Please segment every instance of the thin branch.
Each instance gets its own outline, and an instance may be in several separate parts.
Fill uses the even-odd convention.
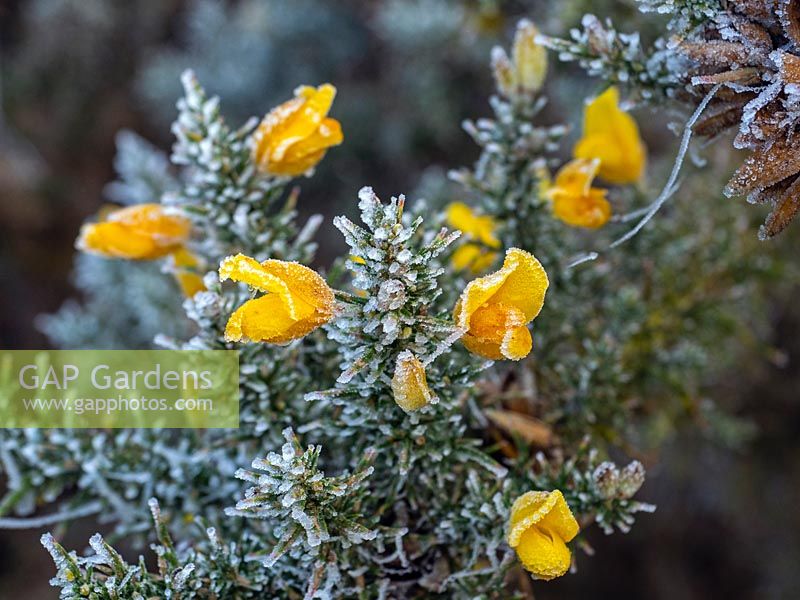
[[[45,515],[39,517],[21,518],[0,518],[0,529],[33,529],[60,523],[65,521],[84,517],[99,513],[103,510],[103,504],[98,501],[90,503],[78,508]]]
[[[686,155],[692,135],[692,129],[722,84],[717,84],[712,88],[699,105],[685,126],[679,151],[669,178],[662,191],[648,209],[645,215],[629,232],[610,244],[610,248],[614,248],[631,239],[648,223],[664,204],[677,190],[676,183]]]

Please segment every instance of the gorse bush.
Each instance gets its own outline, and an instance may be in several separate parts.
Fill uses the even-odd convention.
[[[157,343],[167,348],[240,350],[240,428],[236,430],[6,430],[0,436],[0,460],[9,488],[0,505],[2,527],[48,525],[92,514],[112,526],[108,537],[92,536],[87,557],[65,550],[50,533],[41,539],[57,565],[53,583],[65,598],[321,598],[524,597],[531,579],[512,576],[523,568],[538,580],[551,580],[579,567],[590,547],[586,531],[628,532],[636,514],[656,508],[637,497],[646,473],[636,455],[662,443],[684,421],[695,421],[725,443],[742,443],[750,429],[710,402],[710,375],[736,357],[734,343],[765,323],[757,286],[780,278],[789,267],[755,251],[749,225],[736,204],[708,212],[678,196],[679,209],[648,220],[678,188],[670,182],[660,195],[646,183],[647,151],[634,118],[620,104],[619,89],[610,86],[586,103],[581,134],[569,160],[559,158],[568,124],[541,124],[548,44],[614,83],[636,84],[641,99],[662,103],[679,94],[675,59],[660,41],[652,50],[587,18],[572,42],[542,37],[530,21],[520,22],[510,52],[497,48],[490,57],[497,90],[489,101],[493,116],[463,125],[481,152],[476,164],[449,172],[460,191],[445,207],[399,196],[382,200],[370,186],[357,191],[358,218],[333,219],[348,248],[325,272],[312,268],[319,217],[298,223],[296,178],[313,175],[314,167],[348,138],[334,115],[334,85],[300,86],[292,99],[235,129],[222,118],[219,98],[208,97],[191,71],[184,74],[170,170],[157,150],[128,136],[121,139],[117,193],[134,203],[105,212],[83,227],[76,246],[124,270],[159,261],[148,275],[162,295],[143,295],[137,309],[173,324],[159,333]],[[121,538],[143,544],[153,532],[156,563],[128,562],[112,545]],[[712,5],[669,3],[679,28],[702,28]],[[43,322],[62,345],[73,345],[68,329],[57,319]],[[162,298],[164,288],[185,296],[182,313]],[[46,504],[55,508],[43,517],[30,516]],[[616,465],[610,454],[630,456]],[[193,333],[183,335],[184,318]]]

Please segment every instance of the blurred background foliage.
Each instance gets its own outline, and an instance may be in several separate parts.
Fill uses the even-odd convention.
[[[380,194],[424,195],[435,205],[459,198],[460,190],[446,181],[446,170],[473,162],[479,152],[461,128],[461,120],[489,115],[487,97],[492,87],[488,58],[491,46],[507,41],[518,17],[529,16],[547,33],[563,36],[587,12],[609,17],[651,40],[664,29],[657,15],[640,15],[632,1],[542,0],[292,0],[129,0],[8,0],[0,5],[0,279],[0,344],[6,348],[32,348],[50,345],[112,347],[147,345],[155,332],[165,330],[164,314],[180,315],[180,295],[167,278],[152,278],[154,265],[127,265],[124,273],[114,262],[74,256],[72,245],[81,222],[108,202],[146,201],[146,191],[106,185],[132,165],[113,165],[116,145],[143,143],[116,133],[128,128],[167,152],[171,144],[167,125],[174,118],[180,71],[190,66],[211,93],[222,96],[227,118],[235,125],[284,101],[298,84],[334,82],[340,93],[332,115],[342,122],[346,142],[328,155],[314,178],[301,182],[300,213],[321,213],[327,218],[319,235],[321,267],[343,248],[329,221],[334,214],[355,213],[354,192],[369,184]],[[701,373],[702,388],[687,391],[681,382],[662,381],[681,395],[680,413],[650,421],[641,444],[649,478],[640,497],[659,506],[656,514],[642,518],[630,534],[601,541],[598,529],[591,533],[603,547],[595,558],[581,560],[580,573],[540,587],[539,597],[783,598],[800,596],[800,524],[792,507],[800,503],[800,342],[800,314],[792,301],[799,289],[792,263],[798,247],[796,231],[769,245],[755,241],[759,210],[722,197],[721,187],[736,160],[725,141],[704,151],[710,166],[694,170],[670,207],[634,242],[643,259],[636,280],[652,283],[647,293],[685,320],[679,324],[662,321],[657,310],[647,316],[663,333],[664,346]],[[28,573],[53,569],[37,542],[39,532],[6,534],[0,534],[0,597],[55,597],[39,576],[33,589]],[[602,89],[603,84],[552,58],[546,93],[552,98],[541,117],[545,123],[568,122],[578,130],[582,100]],[[642,110],[636,114],[649,149],[649,178],[663,180],[678,144],[666,125],[679,116]],[[668,255],[648,253],[659,235],[685,239],[685,245],[673,244]],[[120,319],[119,315],[144,304],[155,308],[150,318]],[[637,348],[638,373],[659,347]],[[78,547],[87,536],[76,527],[64,545]],[[689,322],[695,335],[673,339]],[[575,416],[576,432],[586,427],[583,412]],[[637,315],[614,314],[621,327]],[[168,334],[179,334],[183,323],[175,319]],[[78,290],[103,289],[80,299]],[[49,322],[36,316],[60,310]],[[577,131],[573,131],[563,149],[568,153]]]

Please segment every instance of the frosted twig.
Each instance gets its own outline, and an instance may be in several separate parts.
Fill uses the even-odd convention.
[[[613,216],[611,220],[617,223],[626,223],[639,218],[646,214],[650,209],[651,205],[648,205],[623,214]],[[678,180],[668,194],[670,196],[675,193],[680,187],[682,180]]]
[[[0,518],[0,529],[32,529],[63,522],[68,520],[80,518],[92,515],[101,512],[103,505],[101,502],[92,502],[78,508],[45,515],[39,517],[23,518]]]
[[[574,259],[566,265],[565,269],[568,270],[586,262],[596,260],[600,255],[596,252],[590,252],[580,255]]]
[[[677,189],[675,185],[691,140],[693,127],[700,117],[709,103],[722,85],[717,83],[706,95],[684,127],[681,143],[671,174],[660,194],[649,207],[644,217],[629,231],[624,235],[610,244],[610,248],[616,247],[634,237],[654,216]]]

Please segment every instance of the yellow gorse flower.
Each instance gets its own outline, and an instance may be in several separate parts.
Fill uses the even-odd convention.
[[[402,409],[408,412],[417,410],[432,402],[434,398],[427,384],[425,369],[421,361],[411,351],[404,351],[398,355],[394,374],[391,383],[394,400]]]
[[[96,254],[110,258],[120,258],[138,260],[150,260],[163,257],[179,249],[188,240],[191,230],[190,221],[184,216],[167,213],[161,204],[140,204],[110,211],[103,215],[98,222],[83,224],[75,247],[85,252]]]
[[[564,575],[569,569],[571,562],[571,553],[566,544],[574,538],[579,531],[579,526],[560,491],[556,490],[551,492],[541,491],[530,491],[517,498],[511,509],[507,541],[510,547],[514,549],[524,568],[540,579],[549,580]]]
[[[547,50],[535,41],[539,32],[535,25],[529,20],[523,19],[518,24],[510,59],[502,48],[496,48],[493,52],[493,69],[497,87],[505,97],[516,100],[524,100],[539,91],[543,84],[547,73]]]
[[[455,307],[454,316],[457,326],[465,330],[462,341],[470,352],[494,360],[508,359],[519,360],[527,356],[532,347],[532,338],[527,326],[540,312],[549,283],[545,270],[532,254],[516,248],[512,248],[507,251],[502,269],[474,280],[467,285]]]
[[[627,184],[636,182],[641,178],[644,170],[646,155],[645,147],[640,137],[638,126],[633,118],[619,108],[619,94],[616,87],[610,87],[586,106],[584,112],[583,136],[575,146],[573,154],[575,158],[600,159],[599,176],[611,183],[618,184]]]
[[[310,86],[301,86],[295,92],[295,97],[270,111],[260,123],[254,135],[253,159],[260,170],[274,175],[289,176],[298,176],[310,170],[323,158],[328,148],[340,144],[343,140],[341,125],[337,120],[327,117],[336,93],[336,88],[328,83],[315,88]]]
[[[478,273],[483,271],[493,264],[497,256],[496,249],[501,248],[501,241],[495,236],[496,224],[493,218],[487,215],[478,215],[466,204],[458,202],[453,202],[447,208],[446,218],[450,226],[461,231],[467,241],[454,252],[451,259],[453,267],[457,270],[469,269],[472,273]]]
[[[574,159],[561,168],[557,174],[554,182],[548,187],[546,195],[552,202],[552,209],[555,216],[569,225],[590,228],[597,228],[603,226],[609,219],[611,215],[611,206],[606,198],[607,190],[590,187],[601,163],[598,159]]]
[[[262,296],[247,301],[232,314],[226,326],[225,337],[226,341],[250,341],[285,344],[302,337],[329,321],[334,315],[335,295],[320,275],[311,269],[298,263],[271,259],[260,263],[252,258],[239,254],[222,259],[219,270],[220,281],[231,280],[245,283],[252,288],[266,293]]]
[[[202,276],[197,272],[202,266],[199,258],[184,247],[179,249],[172,254],[172,258],[171,271],[186,298],[191,298],[197,293],[206,289]]]
[[[528,91],[536,92],[543,86],[547,71],[547,49],[535,41],[539,32],[535,25],[529,20],[523,18],[518,24],[512,51],[512,58],[515,69],[517,85]]]

